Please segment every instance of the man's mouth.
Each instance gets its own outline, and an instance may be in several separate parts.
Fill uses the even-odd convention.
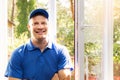
[[[41,30],[39,31],[35,31],[36,33],[41,35],[42,34],[46,31],[45,30]]]

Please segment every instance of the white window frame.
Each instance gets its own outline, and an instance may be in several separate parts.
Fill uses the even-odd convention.
[[[103,50],[101,58],[102,57],[101,63],[102,63],[101,67],[102,71],[101,70],[102,76],[101,76],[102,78],[100,79],[105,80],[113,80],[113,13],[112,15],[113,11],[113,0],[103,0],[104,4],[104,21],[103,19],[104,23],[103,28],[104,28],[103,31]],[[84,80],[84,31],[83,33],[84,25],[84,0],[74,0],[75,2],[75,80]]]
[[[103,46],[102,61],[102,74],[103,72],[102,76],[102,80],[113,80],[113,0],[104,0],[104,24],[103,29],[104,27],[103,42]]]
[[[8,29],[7,24],[8,23],[7,20],[8,22],[7,17],[7,0],[0,0],[0,20],[1,18],[0,23],[0,79],[3,80],[7,80],[4,76],[5,71],[7,62],[8,62],[8,52],[7,48],[8,44],[7,46],[7,39],[8,41],[7,36],[7,27]]]

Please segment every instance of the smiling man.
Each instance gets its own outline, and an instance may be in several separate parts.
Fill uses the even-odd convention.
[[[35,9],[30,13],[28,25],[28,29],[31,35],[29,42],[23,45],[22,45],[14,50],[11,57],[6,70],[5,75],[7,78],[8,76],[8,80],[71,80],[71,72],[73,69],[71,61],[70,56],[66,47],[62,45],[56,43],[50,40],[50,39],[48,36],[48,29],[50,28],[48,24],[48,21],[49,15],[47,11],[43,9]]]

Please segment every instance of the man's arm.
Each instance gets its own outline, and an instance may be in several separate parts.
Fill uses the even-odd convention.
[[[17,78],[16,78],[8,77],[8,80],[22,80]]]
[[[59,80],[58,73],[55,73],[51,80]]]
[[[58,73],[55,73],[51,80],[71,80],[71,73],[70,69],[61,69],[63,70],[59,70]]]
[[[59,70],[58,73],[59,80],[71,80],[71,73],[70,69],[61,69],[63,70]]]

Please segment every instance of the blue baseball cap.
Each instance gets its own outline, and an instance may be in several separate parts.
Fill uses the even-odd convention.
[[[49,18],[49,14],[48,13],[45,9],[39,9],[41,8],[37,9],[36,9],[32,11],[31,12],[29,16],[29,19],[31,19],[31,18],[36,16],[39,15],[43,16],[48,19]]]

